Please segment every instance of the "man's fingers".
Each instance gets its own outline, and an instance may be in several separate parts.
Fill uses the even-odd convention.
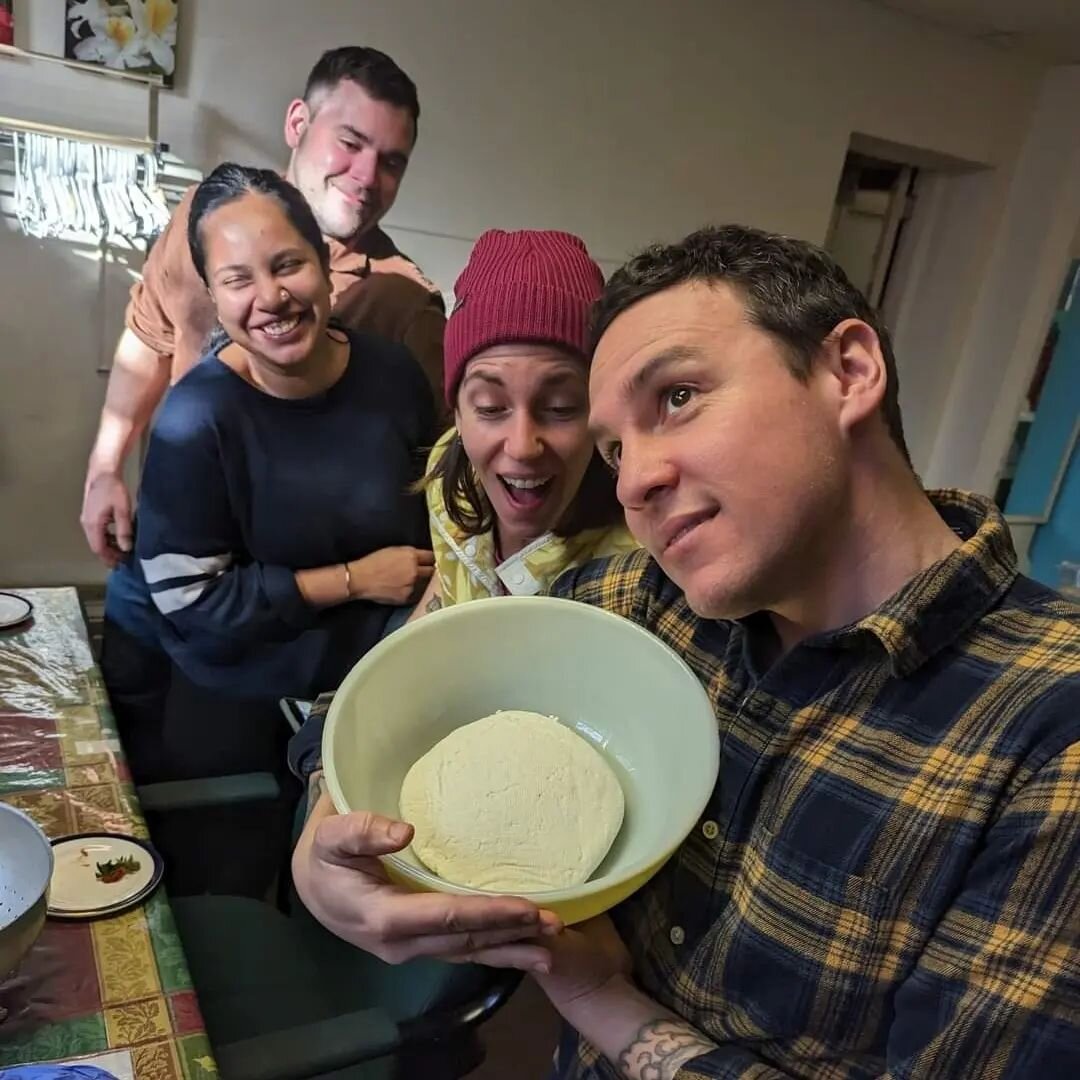
[[[413,893],[395,896],[392,909],[380,922],[381,934],[389,940],[415,938],[439,938],[458,943],[457,948],[442,947],[440,952],[463,951],[465,936],[487,933],[513,931],[518,938],[536,936],[541,930],[540,914],[534,904],[521,898],[448,895],[439,893]]]
[[[477,953],[518,944],[545,952],[542,946],[537,946],[536,930],[518,927],[505,930],[467,932],[450,935],[436,935],[417,937],[408,942],[411,955],[466,961]]]
[[[133,534],[131,511],[125,495],[125,499],[117,499],[112,506],[115,538],[115,542],[120,551],[127,553],[132,550]]]
[[[547,909],[540,909],[539,915],[540,917],[541,933],[546,936],[555,936],[562,932],[565,926],[563,922],[554,912]]]
[[[525,944],[509,944],[495,947],[475,949],[471,952],[445,957],[452,962],[463,963],[474,963],[496,968],[511,968],[527,972],[550,971],[552,961],[550,952],[544,946]]]
[[[102,523],[83,527],[90,549],[95,556],[111,569],[116,567],[122,560],[123,555],[112,542],[106,528]]]
[[[433,551],[424,549],[416,549],[416,553],[418,562],[420,566],[434,566],[435,560]]]
[[[84,524],[83,528],[89,546],[93,554],[100,559],[107,560],[110,554],[110,546],[107,539],[107,535],[104,525],[94,522]]]
[[[318,824],[315,839],[316,854],[328,862],[349,866],[357,858],[372,857],[397,852],[406,847],[412,838],[412,827],[404,823],[369,812],[356,812],[342,815],[332,814],[332,806],[329,812],[316,809],[322,819]]]
[[[92,552],[99,558],[104,558],[108,546],[107,526],[109,519],[107,515],[93,509],[84,503],[80,518],[80,523]]]

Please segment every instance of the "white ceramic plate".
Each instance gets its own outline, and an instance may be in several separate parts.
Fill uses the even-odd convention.
[[[30,617],[33,609],[32,604],[24,598],[15,594],[6,592],[0,592],[0,629],[4,629],[18,625]]]
[[[143,902],[162,880],[163,864],[159,855],[149,844],[134,837],[100,833],[64,837],[53,841],[54,867],[50,888],[48,915],[62,918],[89,918],[118,913]]]

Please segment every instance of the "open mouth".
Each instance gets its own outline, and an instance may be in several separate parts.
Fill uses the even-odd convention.
[[[258,333],[277,343],[288,343],[301,335],[303,324],[309,320],[309,312],[299,313],[264,324],[256,328]]]
[[[499,475],[499,479],[511,504],[520,509],[536,509],[543,505],[553,488],[553,477],[511,477]]]

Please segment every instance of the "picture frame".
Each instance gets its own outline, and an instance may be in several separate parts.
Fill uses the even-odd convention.
[[[65,57],[132,73],[161,76],[165,86],[172,86],[176,65],[177,28],[180,0],[65,0]]]

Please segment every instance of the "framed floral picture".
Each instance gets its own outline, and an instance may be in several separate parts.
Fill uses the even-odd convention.
[[[0,0],[0,44],[10,45],[14,45],[13,8],[13,0]]]
[[[65,27],[65,57],[137,73],[162,75],[166,86],[171,86],[176,64],[177,23],[179,0],[66,0]]]

